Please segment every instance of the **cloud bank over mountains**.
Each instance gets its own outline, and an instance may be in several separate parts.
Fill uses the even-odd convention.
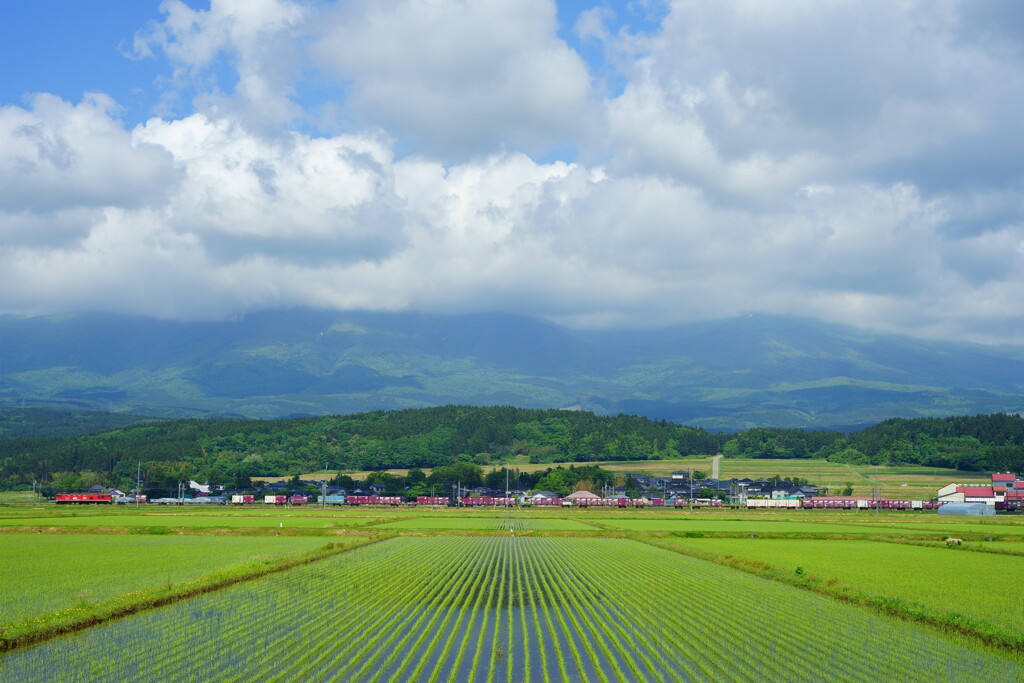
[[[206,8],[168,0],[155,20],[121,46],[128,57],[165,64],[151,117],[128,122],[111,96],[90,91],[74,102],[46,92],[0,106],[0,309],[12,313],[107,310],[181,319],[220,319],[263,308],[293,306],[462,313],[495,310],[533,315],[577,327],[654,326],[748,312],[796,313],[890,332],[1024,344],[1024,13],[1015,2],[771,2],[751,0],[558,6],[550,0],[366,0],[340,3],[275,0],[215,0]]]

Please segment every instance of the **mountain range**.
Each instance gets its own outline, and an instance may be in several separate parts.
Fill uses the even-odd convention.
[[[343,312],[297,309],[256,312],[228,322],[180,322],[114,314],[86,313],[36,317],[0,316],[0,404],[78,407],[161,416],[232,415],[263,418],[458,404],[584,409],[604,414],[630,413],[725,431],[760,426],[851,429],[889,418],[1024,411],[1024,348],[987,346],[885,335],[800,317],[755,315],[649,330],[575,332],[534,318],[496,313],[454,316],[412,313]]]

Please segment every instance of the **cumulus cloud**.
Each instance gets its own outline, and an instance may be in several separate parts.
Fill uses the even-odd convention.
[[[294,79],[301,69],[302,60],[296,42],[302,39],[302,28],[311,13],[306,7],[290,0],[211,0],[209,10],[194,9],[181,0],[164,0],[160,7],[166,16],[163,22],[154,22],[137,33],[134,39],[131,55],[137,58],[154,57],[157,52],[165,55],[174,69],[168,81],[172,91],[198,89],[194,102],[195,106],[209,113],[214,112],[241,119],[250,125],[281,124],[301,116],[301,108],[292,101]],[[225,58],[230,65],[222,84],[210,68]]]
[[[522,0],[510,3],[502,0],[360,0],[339,4],[322,17],[322,33],[312,51],[318,64],[352,85],[347,105],[352,116],[366,125],[381,126],[412,137],[426,151],[462,154],[485,153],[501,145],[512,144],[541,152],[550,143],[576,139],[576,132],[590,125],[589,75],[583,60],[556,36],[555,5],[548,0]]]
[[[331,3],[213,1],[207,11],[169,0],[163,20],[138,34],[135,54],[168,60],[170,87],[195,94],[190,112],[127,125],[106,96],[88,95],[76,104],[48,95],[0,109],[0,309],[17,313],[99,308],[172,317],[214,319],[264,307],[304,305],[345,309],[520,312],[575,326],[657,325],[757,311],[804,314],[888,331],[1024,344],[1024,206],[1023,53],[1020,33],[988,17],[994,5],[956,2],[674,2],[652,31],[611,30],[611,9],[585,13],[575,27],[578,36],[603,43],[608,62],[590,65],[559,36],[553,2],[366,1]],[[307,77],[337,88],[338,128],[320,130],[312,123],[323,106],[302,100]],[[604,89],[597,80],[616,68],[623,87]]]
[[[89,94],[76,106],[51,95],[42,94],[34,96],[28,109],[8,105],[0,108],[0,138],[4,141],[0,161],[0,207],[6,212],[31,211],[46,212],[73,207],[113,205],[132,206],[162,201],[177,179],[171,155],[159,147],[134,140],[116,118],[116,104],[106,96]]]

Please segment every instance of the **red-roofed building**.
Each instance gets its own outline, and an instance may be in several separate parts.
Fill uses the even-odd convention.
[[[965,502],[987,502],[990,498],[994,503],[995,494],[992,486],[962,486],[957,488],[957,492],[963,493],[965,498]]]
[[[952,483],[939,489],[936,496],[940,501],[953,502],[980,502],[994,507],[1015,509],[1024,505],[1024,481],[1013,473],[993,473],[991,477],[992,485],[971,484],[961,485]]]
[[[1009,473],[992,473],[992,486],[995,491],[1000,492],[1005,492],[1009,488],[1013,488],[1016,479],[1016,475]]]

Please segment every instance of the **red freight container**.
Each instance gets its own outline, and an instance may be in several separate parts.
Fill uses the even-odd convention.
[[[290,504],[295,505],[300,505],[307,504],[309,501],[308,496],[302,495],[292,495],[289,500]]]
[[[264,499],[264,503],[266,504],[283,505],[287,503],[287,495],[267,495]]]
[[[511,497],[460,497],[458,500],[460,505],[468,507],[501,506],[515,506],[515,499]]]
[[[439,496],[418,496],[416,500],[417,505],[448,505],[448,498]]]

